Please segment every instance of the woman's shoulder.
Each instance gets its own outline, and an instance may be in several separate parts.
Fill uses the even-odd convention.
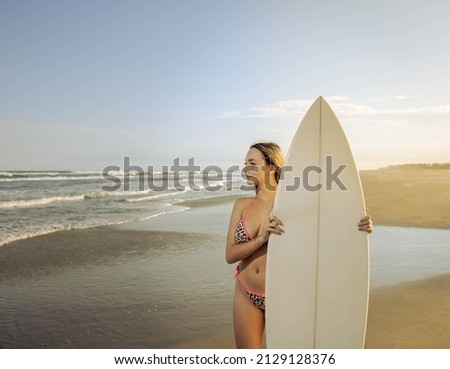
[[[243,210],[252,200],[253,202],[254,197],[242,197],[240,198],[239,198],[235,201],[234,208],[236,210]]]
[[[239,204],[250,203],[248,202],[253,201],[255,197],[254,196],[250,197],[246,196],[248,197],[241,197],[236,199],[235,204],[241,203]]]

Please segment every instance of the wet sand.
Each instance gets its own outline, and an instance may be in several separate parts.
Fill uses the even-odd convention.
[[[229,217],[236,195],[219,198],[186,202],[179,205],[190,206],[190,210],[124,225],[60,232],[13,242],[0,248],[0,348],[234,348],[231,305],[234,282],[232,278],[233,266],[225,264],[224,251]],[[372,288],[370,298],[366,348],[450,348],[450,274],[392,286]],[[381,170],[362,173],[368,206],[376,224],[423,226],[449,229],[448,173],[432,173],[433,183],[420,182],[421,173],[415,172],[407,177],[395,172]],[[417,185],[408,186],[410,180],[417,177]],[[399,191],[404,195],[394,195]]]
[[[18,241],[0,248],[0,348],[162,348],[177,347],[213,332],[215,334],[231,326],[231,311],[228,303],[232,297],[232,267],[223,262],[223,243],[216,236],[200,233],[130,230],[114,227],[98,227],[98,228],[60,232]]]
[[[392,286],[375,288],[370,291],[369,311],[365,347],[370,348],[450,348],[450,293],[450,274]]]

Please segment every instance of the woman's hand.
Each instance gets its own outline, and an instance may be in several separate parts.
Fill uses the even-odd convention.
[[[359,230],[361,231],[365,231],[370,234],[373,230],[373,225],[370,214],[365,216],[366,217],[361,218],[359,223],[358,226]],[[368,212],[369,209],[367,207],[366,211]]]
[[[269,239],[270,233],[274,233],[280,235],[285,231],[280,227],[283,225],[282,223],[276,216],[270,215],[265,220],[261,226],[258,234],[257,237],[261,237],[264,243]]]

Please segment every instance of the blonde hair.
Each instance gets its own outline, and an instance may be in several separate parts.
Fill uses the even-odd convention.
[[[282,152],[281,148],[278,144],[268,141],[264,141],[262,142],[258,142],[250,146],[250,149],[254,148],[260,151],[264,158],[266,165],[275,167],[275,179],[278,184],[284,162],[284,156]]]

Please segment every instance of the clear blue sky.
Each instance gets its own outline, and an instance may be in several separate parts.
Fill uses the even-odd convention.
[[[0,170],[100,170],[107,165],[123,165],[123,156],[131,156],[131,163],[143,166],[169,164],[178,156],[184,164],[192,156],[199,165],[215,164],[224,166],[242,163],[249,144],[261,139],[278,141],[286,151],[303,114],[317,96],[325,96],[337,114],[348,136],[360,168],[372,168],[393,163],[418,162],[450,162],[450,31],[448,25],[450,2],[433,0],[349,1],[251,0],[44,1],[0,0]]]

